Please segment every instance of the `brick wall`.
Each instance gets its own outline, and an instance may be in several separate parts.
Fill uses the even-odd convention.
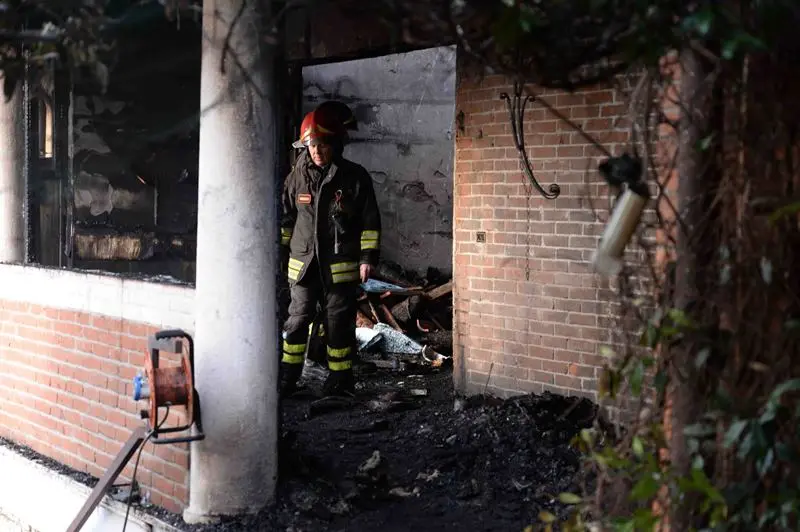
[[[137,413],[143,405],[133,402],[132,379],[143,367],[148,335],[165,327],[187,327],[191,296],[189,288],[152,285],[124,288],[121,279],[2,265],[0,273],[5,288],[0,289],[0,436],[26,446],[65,465],[97,477],[102,475],[134,428],[143,424]],[[136,480],[150,493],[152,503],[179,512],[188,503],[188,479],[189,453],[186,445],[148,445],[142,455]],[[151,324],[128,319],[124,316],[149,311]],[[156,304],[148,309],[159,296],[173,302],[166,312]],[[69,292],[82,286],[89,296],[69,300]],[[28,294],[9,289],[9,282],[28,285]],[[166,423],[171,426],[183,421],[177,409]],[[118,482],[129,481],[133,466],[132,460]],[[87,305],[107,313],[86,311]],[[162,316],[173,325],[161,324]],[[166,355],[163,362],[172,363]]]
[[[553,182],[561,186],[561,196],[555,200],[547,200],[528,188],[513,141],[509,116],[500,92],[512,92],[511,82],[497,75],[474,80],[464,73],[458,81],[456,108],[457,119],[454,201],[454,230],[456,386],[469,393],[487,391],[504,395],[547,390],[595,398],[601,358],[597,348],[612,339],[613,305],[609,284],[590,272],[589,260],[604,227],[592,208],[605,220],[609,205],[602,181],[596,169],[601,154],[569,126],[532,101],[525,114],[525,141],[535,174],[545,189]],[[620,118],[626,107],[620,94],[608,87],[571,94],[543,90],[542,97],[616,154],[623,152],[629,129]]]

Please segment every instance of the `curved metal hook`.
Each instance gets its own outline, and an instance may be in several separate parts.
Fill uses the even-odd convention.
[[[561,190],[559,185],[555,184],[550,184],[547,192],[539,183],[535,176],[525,148],[524,131],[524,115],[526,106],[529,100],[534,99],[530,96],[522,97],[523,90],[523,86],[520,82],[515,82],[513,99],[505,92],[501,93],[500,98],[506,101],[507,107],[509,112],[513,138],[515,146],[519,153],[525,175],[529,180],[534,188],[546,199],[556,199],[560,194]]]

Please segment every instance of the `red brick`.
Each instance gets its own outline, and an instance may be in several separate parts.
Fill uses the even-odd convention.
[[[581,379],[565,375],[555,375],[555,383],[558,387],[566,389],[577,390],[582,390]]]
[[[188,504],[189,496],[188,485],[176,484],[174,487],[175,498],[178,504],[180,509]]]
[[[58,333],[68,336],[76,337],[76,338],[84,336],[84,328],[76,323],[69,321],[59,321],[54,324],[54,330]]]
[[[164,466],[164,473],[163,473],[167,480],[172,481],[176,485],[181,485],[185,483],[187,479],[187,475],[188,471],[185,467],[181,467],[173,464],[165,463]]]
[[[152,474],[152,487],[157,490],[162,494],[168,496],[172,496],[174,492],[174,482],[171,481],[157,474]]]

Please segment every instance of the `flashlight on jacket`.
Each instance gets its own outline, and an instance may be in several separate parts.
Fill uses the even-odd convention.
[[[611,187],[622,191],[615,203],[612,214],[606,226],[599,243],[591,258],[592,267],[595,272],[607,276],[613,276],[619,274],[623,267],[623,254],[626,247],[635,231],[649,198],[649,193],[646,185],[642,179],[642,168],[640,160],[626,154],[620,157],[610,158],[599,166],[599,170]]]
[[[344,233],[344,225],[341,205],[342,191],[337,189],[335,196],[334,206],[331,214],[331,218],[334,228],[334,254],[339,254],[340,248],[339,235]]]

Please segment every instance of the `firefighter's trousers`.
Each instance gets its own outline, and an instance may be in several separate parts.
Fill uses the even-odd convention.
[[[318,262],[314,258],[303,278],[291,287],[291,301],[289,307],[289,316],[284,326],[282,363],[302,366],[311,323],[317,313],[317,303],[321,302],[323,314],[322,325],[324,329],[327,346],[327,363],[330,371],[338,372],[351,370],[356,351],[355,324],[357,309],[357,283],[351,282],[327,285],[323,283],[319,271]]]

